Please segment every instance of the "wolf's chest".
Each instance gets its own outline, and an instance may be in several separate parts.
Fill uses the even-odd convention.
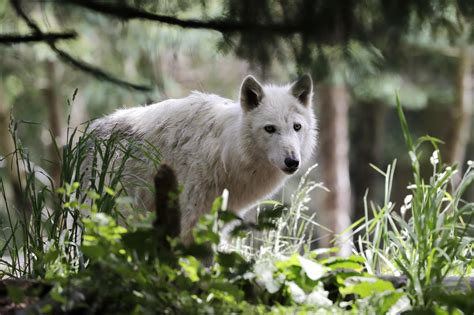
[[[271,195],[278,189],[279,189],[284,182],[284,176],[280,175],[278,170],[268,170],[264,171],[260,170],[254,170],[256,171],[241,172],[241,176],[229,180],[226,187],[229,191],[229,207],[232,211],[239,212],[248,208],[256,204],[260,200]]]

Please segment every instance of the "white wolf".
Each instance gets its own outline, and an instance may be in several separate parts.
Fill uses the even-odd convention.
[[[93,123],[92,128],[98,135],[105,136],[116,130],[145,141],[158,149],[164,162],[173,168],[183,189],[180,195],[181,223],[181,237],[186,244],[192,240],[192,229],[200,216],[210,210],[212,203],[225,189],[229,189],[229,199],[228,208],[238,214],[255,204],[261,199],[270,195],[280,188],[288,176],[295,173],[301,165],[309,160],[315,146],[317,133],[316,124],[312,106],[312,81],[309,75],[305,75],[294,83],[285,86],[261,85],[253,76],[247,76],[242,83],[240,91],[240,100],[236,102],[216,95],[194,92],[186,98],[168,100],[152,105],[120,110]],[[153,183],[154,165],[145,158],[139,161],[132,159],[126,163],[125,171],[132,177],[143,179],[149,183]],[[153,193],[148,189],[138,187],[136,181],[131,180],[125,185],[126,190],[142,203],[147,209],[153,209]]]

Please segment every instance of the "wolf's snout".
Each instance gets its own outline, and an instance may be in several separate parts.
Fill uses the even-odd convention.
[[[293,173],[298,169],[299,165],[299,161],[292,158],[285,158],[285,161],[284,161],[287,168],[287,172],[292,173]]]

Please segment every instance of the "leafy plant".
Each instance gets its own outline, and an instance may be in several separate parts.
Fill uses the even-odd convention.
[[[159,309],[164,313],[182,312],[207,313],[250,312],[257,314],[270,312],[278,314],[284,310],[328,311],[338,313],[354,313],[367,306],[360,302],[350,302],[351,297],[372,298],[379,295],[380,306],[370,305],[371,309],[390,309],[404,293],[395,290],[391,283],[369,275],[362,270],[364,261],[360,257],[342,258],[318,258],[321,252],[309,252],[304,256],[297,254],[265,261],[247,260],[236,252],[221,252],[216,250],[220,240],[214,229],[221,224],[222,198],[218,198],[210,214],[202,217],[195,230],[196,244],[188,247],[182,246],[178,240],[168,239],[170,252],[162,251],[156,240],[156,226],[120,228],[111,216],[104,213],[93,213],[90,218],[84,219],[84,230],[82,250],[87,267],[68,278],[58,278],[53,289],[55,301],[66,311],[77,311],[82,309],[90,313],[147,313]],[[198,253],[206,248],[214,248],[210,255],[213,262],[207,267]],[[134,242],[139,235],[141,243]]]

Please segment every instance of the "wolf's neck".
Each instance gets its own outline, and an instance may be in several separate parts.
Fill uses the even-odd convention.
[[[225,171],[229,175],[233,175],[230,173],[237,173],[248,172],[250,167],[251,168],[257,164],[261,165],[267,163],[260,158],[258,158],[255,146],[253,145],[252,140],[246,132],[247,127],[242,120],[242,116],[232,122],[232,125],[227,128],[222,135],[223,139],[222,140],[223,145],[221,153],[221,157]]]
[[[256,156],[249,152],[241,153],[242,145],[247,145],[244,143],[239,143],[237,139],[230,147],[226,159],[223,160],[224,164],[225,179],[220,184],[219,190],[226,188],[230,191],[229,208],[233,211],[240,212],[253,206],[259,201],[272,195],[284,183],[285,175],[261,156]]]

